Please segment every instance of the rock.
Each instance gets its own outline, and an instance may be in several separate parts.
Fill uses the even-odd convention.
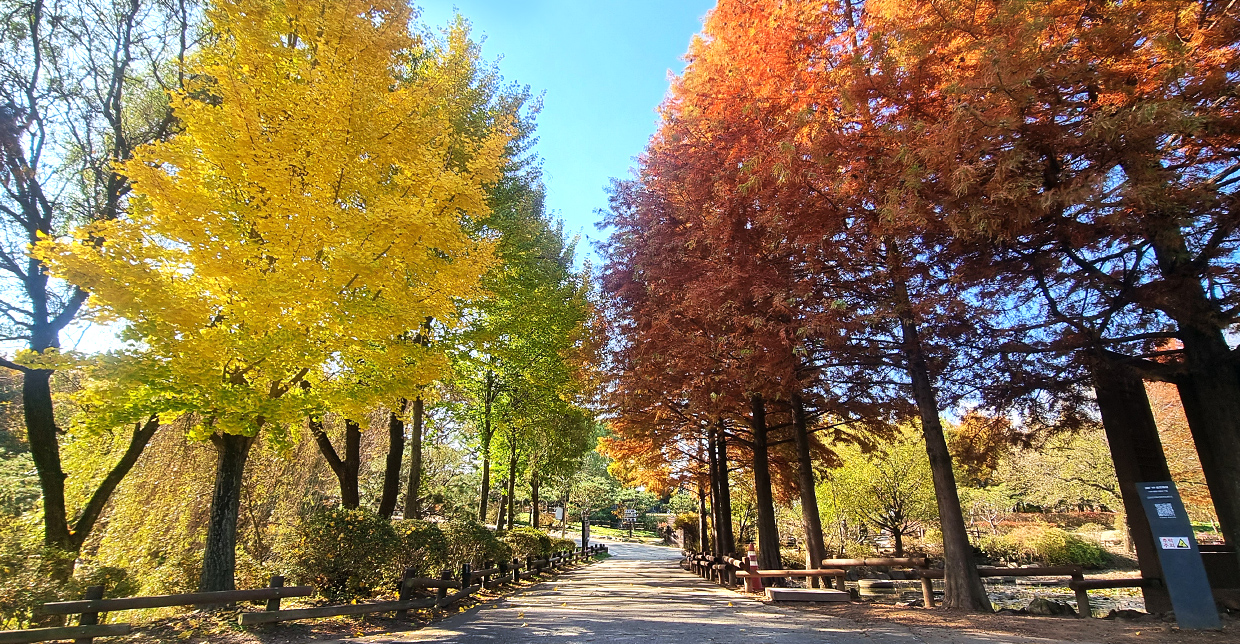
[[[1148,614],[1143,612],[1129,609],[1112,609],[1103,619],[1139,619],[1148,616]]]
[[[924,599],[921,598],[917,598],[904,603],[903,605],[907,607],[924,607]]]
[[[1075,615],[1075,612],[1070,605],[1060,602],[1054,601],[1039,597],[1034,599],[1026,609],[1028,614],[1046,616],[1056,616]]]
[[[995,612],[998,615],[1014,615],[1019,616],[1028,615],[1028,611],[1025,609],[1013,610],[1015,609],[1006,608]]]

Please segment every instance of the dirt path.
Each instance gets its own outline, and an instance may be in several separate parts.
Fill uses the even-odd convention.
[[[677,552],[671,549],[635,544],[610,545],[613,558],[563,575],[557,581],[540,584],[505,600],[478,606],[424,630],[365,637],[349,641],[374,643],[435,642],[457,644],[556,642],[667,642],[671,644],[777,642],[781,644],[986,644],[1023,642],[1049,644],[1087,639],[1053,639],[1018,633],[903,625],[895,622],[844,618],[821,611],[765,603],[713,585],[679,569]],[[1092,641],[1116,641],[1109,638]]]

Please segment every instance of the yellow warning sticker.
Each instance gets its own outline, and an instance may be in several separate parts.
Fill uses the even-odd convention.
[[[1162,549],[1166,550],[1191,549],[1191,543],[1189,537],[1160,537],[1160,544]]]

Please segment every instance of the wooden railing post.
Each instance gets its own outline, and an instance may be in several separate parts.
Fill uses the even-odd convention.
[[[1075,590],[1078,606],[1078,615],[1082,618],[1092,618],[1092,612],[1088,592],[1086,588],[1077,587]],[[1084,581],[1083,573],[1079,571],[1071,575],[1072,580],[1077,581]]]
[[[462,563],[461,578],[462,590],[469,588],[472,584],[472,569],[470,563]]]
[[[87,587],[82,599],[87,600],[99,600],[103,598],[104,588],[101,584]],[[79,626],[93,626],[98,624],[99,612],[82,612],[79,621]],[[75,644],[92,644],[94,638],[90,637],[85,637],[74,640]]]
[[[520,583],[520,572],[521,568],[519,559],[514,557],[512,561],[512,579],[513,583]]]
[[[398,591],[398,601],[405,601],[409,600],[412,593],[412,588],[408,581],[415,577],[415,568],[411,566],[406,568],[403,572]],[[408,610],[398,610],[395,615],[396,619],[407,619]]]
[[[269,588],[281,588],[284,586],[285,578],[280,575],[271,575],[269,582]],[[279,597],[268,599],[265,610],[268,611],[278,611],[281,601]]]
[[[436,594],[437,599],[441,600],[446,598],[448,588],[446,584],[438,588]],[[440,580],[446,582],[452,581],[453,574],[451,570],[446,569],[441,572]]]

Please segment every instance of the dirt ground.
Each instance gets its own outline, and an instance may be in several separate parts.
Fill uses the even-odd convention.
[[[863,625],[894,623],[917,629],[926,628],[939,628],[965,632],[1025,638],[1044,638],[1048,640],[1099,642],[1119,644],[1139,643],[1184,644],[1240,643],[1240,619],[1230,616],[1223,617],[1223,631],[1182,631],[1172,623],[1152,617],[1144,617],[1136,620],[1008,615],[985,615],[942,609],[905,608],[878,604],[848,603],[844,604],[780,605],[795,611],[847,619]]]

